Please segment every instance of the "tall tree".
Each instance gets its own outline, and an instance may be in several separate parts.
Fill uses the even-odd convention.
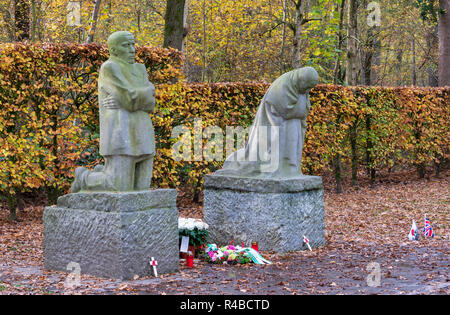
[[[310,0],[290,0],[294,5],[294,19],[291,23],[286,20],[286,11],[287,13],[286,1],[283,1],[282,14],[282,18],[272,15],[272,16],[277,22],[276,26],[273,29],[279,26],[279,25],[283,25],[282,40],[281,52],[284,53],[284,46],[286,37],[285,30],[285,26],[287,26],[292,30],[293,34],[293,44],[292,49],[293,51],[291,64],[293,69],[302,67],[302,53],[304,52],[305,48],[302,41],[302,38],[304,34],[304,25],[309,22],[323,19],[319,18],[308,18],[309,7],[310,5]]]
[[[412,56],[411,67],[411,84],[414,86],[418,85],[417,84],[416,64],[416,41],[415,34],[412,34],[411,45],[411,52]]]
[[[363,16],[363,22],[365,19],[368,23],[361,23],[360,32],[361,41],[360,48],[361,70],[361,75],[360,80],[363,85],[374,85],[377,76],[373,66],[379,64],[380,50],[380,42],[379,37],[381,22],[381,12],[379,12],[379,5],[375,6],[372,6],[373,2],[367,2],[371,0],[363,0],[361,4],[364,12],[360,14]]]
[[[96,0],[94,8],[92,14],[90,28],[86,41],[87,44],[92,43],[94,40],[95,33],[96,31],[98,18],[100,10],[101,2],[101,0]]]
[[[358,0],[350,0],[348,7],[348,19],[347,42],[347,57],[346,80],[348,85],[357,85],[358,81],[357,64],[358,66],[357,57],[357,40],[357,8]]]
[[[426,60],[424,62],[428,63],[427,69],[428,79],[428,85],[432,87],[438,86],[438,77],[437,68],[435,65],[434,59],[435,52],[438,52],[438,30],[437,25],[431,27],[427,33],[426,40]]]
[[[30,3],[26,0],[14,0],[14,16],[16,31],[16,41],[22,41],[30,39]]]
[[[293,49],[294,49],[293,61],[292,65],[294,69],[301,67],[301,55],[302,47],[301,43],[302,37],[303,26],[306,22],[307,6],[307,0],[298,0],[295,4],[294,41],[294,45]]]
[[[188,0],[167,0],[166,12],[165,15],[164,38],[164,42],[163,47],[171,47],[183,51],[184,45],[184,41],[187,34],[186,23],[186,18],[188,9],[187,4]]]
[[[31,0],[31,28],[30,30],[31,40],[33,43],[36,39],[36,34],[37,18],[37,14],[36,9],[37,11],[36,5],[37,7],[36,0]]]
[[[300,68],[302,64],[301,59],[302,61],[302,51],[304,48],[302,45],[303,25],[312,21],[317,20],[321,20],[321,18],[308,18],[309,6],[310,5],[309,0],[294,0],[295,8],[295,18],[294,23],[291,27],[294,33],[293,49],[294,51],[292,65],[293,68]]]
[[[286,40],[286,22],[287,14],[286,9],[287,11],[287,6],[286,1],[288,0],[283,0],[282,22],[283,26],[282,27],[282,41],[280,51],[280,75],[282,75],[285,71],[285,66],[283,60],[285,46]]]
[[[357,79],[358,75],[357,70],[357,30],[357,0],[350,0],[348,4],[348,12],[347,41],[347,55],[346,78],[347,85],[358,85]],[[342,169],[342,157],[340,153],[337,153],[334,159],[335,176],[338,194],[342,192],[342,181],[341,177]],[[357,152],[352,152],[353,159],[352,160],[353,179],[352,184],[356,186],[356,177],[355,170],[357,166],[356,162],[356,153]],[[352,144],[352,151],[353,151],[356,137],[356,123],[350,134],[350,140]],[[340,115],[338,115],[338,122],[340,119]]]
[[[438,78],[439,86],[450,86],[450,0],[415,0],[420,10],[422,19],[434,21],[438,20],[438,38],[439,42],[438,55]]]
[[[450,86],[450,0],[439,0],[439,22],[438,26],[439,48],[439,68],[438,73],[440,86]]]
[[[341,3],[339,7],[339,23],[337,36],[337,40],[336,49],[338,53],[342,51],[343,42],[344,38],[343,30],[344,24],[344,19],[346,3],[346,0],[341,0]],[[342,77],[341,60],[338,55],[337,59],[336,57],[333,79],[333,83],[336,84],[341,84],[342,82]]]
[[[206,79],[207,59],[207,32],[206,34],[207,28],[207,17],[206,2],[207,1],[203,0],[203,20],[203,28],[202,51],[202,75],[201,79],[204,83]]]

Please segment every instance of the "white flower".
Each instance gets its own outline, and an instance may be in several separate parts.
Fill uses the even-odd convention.
[[[188,218],[181,218],[181,216],[178,220],[178,228],[181,229],[185,229],[192,230],[195,228],[200,229],[198,230],[208,229],[209,227],[208,225],[201,220],[200,219]]]
[[[199,220],[195,220],[193,223],[195,227],[199,228],[197,229],[202,229],[204,228],[204,224],[203,221]]]
[[[185,226],[185,228],[189,230],[193,230],[194,229],[194,225],[192,221],[188,221]]]
[[[178,221],[178,227],[179,229],[183,229],[186,223],[186,219],[185,218],[181,218],[181,216]]]

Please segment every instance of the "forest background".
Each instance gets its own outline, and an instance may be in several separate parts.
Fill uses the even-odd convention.
[[[27,41],[31,42],[78,43],[94,42],[104,43],[112,31],[129,30],[134,33],[139,45],[173,47],[183,51],[185,58],[185,72],[187,82],[233,82],[262,81],[271,82],[282,73],[299,66],[314,66],[318,71],[323,83],[359,85],[403,86],[407,85],[428,86],[449,85],[450,77],[450,33],[449,0],[423,0],[372,1],[364,0],[237,0],[230,1],[208,0],[135,0],[129,1],[107,0],[85,0],[79,1],[57,0],[0,0],[0,42]],[[80,20],[68,22],[69,12],[74,9],[74,4],[80,6]],[[439,69],[441,69],[441,84],[439,84]]]
[[[239,0],[229,1],[207,0],[139,0],[129,1],[105,0],[0,0],[0,190],[2,199],[6,199],[13,219],[24,193],[40,188],[52,202],[67,191],[75,166],[99,163],[96,86],[99,64],[107,58],[106,40],[113,31],[129,30],[136,36],[139,62],[146,63],[151,81],[158,84],[158,108],[152,119],[157,133],[159,156],[155,162],[154,185],[161,187],[185,186],[194,193],[193,201],[198,201],[204,175],[220,167],[221,162],[171,160],[171,131],[174,126],[188,123],[194,116],[203,119],[204,126],[250,125],[255,111],[269,83],[283,73],[302,66],[312,66],[319,72],[322,85],[310,92],[313,106],[309,119],[309,127],[303,168],[315,174],[333,170],[337,191],[341,191],[342,166],[351,171],[352,184],[356,186],[358,173],[363,165],[373,183],[377,172],[385,168],[390,172],[394,166],[416,168],[421,179],[425,176],[426,167],[434,166],[437,175],[448,162],[449,98],[450,72],[450,0],[410,0],[388,1],[346,0]]]

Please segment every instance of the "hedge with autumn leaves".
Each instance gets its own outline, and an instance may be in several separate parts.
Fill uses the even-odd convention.
[[[0,193],[8,198],[10,207],[14,207],[18,193],[29,190],[43,189],[52,201],[69,187],[74,168],[79,163],[86,164],[93,163],[98,157],[95,153],[99,135],[97,97],[97,80],[99,67],[108,57],[107,46],[94,44],[87,45],[67,44],[0,44]],[[144,63],[148,71],[150,80],[156,84],[175,82],[182,77],[182,54],[173,49],[137,47],[136,56],[137,62]]]
[[[416,167],[422,177],[426,166],[438,167],[449,158],[450,100],[450,88],[394,88],[372,87],[346,87],[334,85],[319,85],[310,92],[312,108],[307,120],[308,124],[302,167],[305,174],[321,174],[329,170],[334,172],[338,185],[343,176],[343,168],[347,165],[356,183],[358,170],[366,169],[373,181],[377,171],[399,167]],[[158,107],[153,119],[158,138],[158,156],[155,163],[155,178],[158,185],[175,187],[186,185],[198,193],[201,189],[203,175],[212,172],[221,166],[221,161],[206,161],[178,162],[171,158],[171,149],[176,139],[171,139],[170,135],[173,127],[179,125],[188,126],[194,135],[193,125],[196,118],[201,118],[203,127],[218,126],[223,130],[223,150],[225,155],[225,131],[227,126],[250,126],[260,101],[268,88],[269,84],[235,83],[217,84],[180,84],[159,86]],[[203,139],[204,146],[208,144],[209,139]]]
[[[45,191],[53,202],[58,195],[68,191],[76,167],[82,165],[91,166],[102,161],[98,151],[98,135],[97,72],[101,64],[107,57],[106,47],[97,45],[34,45],[12,44],[0,46],[0,190],[2,195],[7,196],[11,207],[15,204],[15,197],[21,192],[39,189]],[[448,159],[450,114],[449,109],[450,88],[406,88],[350,87],[320,85],[311,91],[312,110],[308,117],[308,126],[303,163],[304,173],[319,174],[332,169],[338,180],[343,176],[341,164],[353,170],[354,181],[358,170],[364,168],[374,177],[377,171],[394,167],[416,167],[421,175],[427,165],[439,165]],[[137,60],[148,67],[150,80],[157,85],[157,108],[152,117],[157,139],[157,155],[155,159],[152,185],[156,187],[182,187],[191,189],[197,195],[201,189],[203,175],[211,172],[220,167],[222,161],[177,161],[172,158],[171,149],[177,140],[171,138],[172,128],[182,125],[192,129],[195,119],[201,118],[204,127],[219,126],[225,131],[227,126],[250,126],[258,105],[269,85],[256,83],[200,84],[173,83],[182,77],[181,64],[182,58],[176,51],[157,48],[137,48]],[[208,144],[208,139],[203,139],[204,146]]]

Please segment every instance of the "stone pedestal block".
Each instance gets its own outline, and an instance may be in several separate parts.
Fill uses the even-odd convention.
[[[244,242],[248,247],[252,241],[257,241],[260,250],[265,251],[285,252],[306,249],[303,243],[303,234],[309,238],[311,247],[317,247],[325,244],[324,199],[322,181],[321,177],[313,176],[304,176],[288,179],[262,179],[235,177],[220,175],[206,175],[204,189],[204,214],[205,220],[209,227],[210,242],[220,245],[226,245],[234,239],[236,245]]]
[[[136,192],[83,192],[64,195],[59,198],[56,206],[46,207],[44,213],[44,243],[45,265],[47,269],[66,271],[67,265],[72,262],[79,263],[82,274],[88,274],[96,276],[126,280],[131,279],[136,275],[143,276],[153,275],[153,269],[148,262],[154,257],[158,262],[158,274],[171,273],[179,271],[178,234],[178,214],[176,206],[177,191],[172,189],[160,189]]]

